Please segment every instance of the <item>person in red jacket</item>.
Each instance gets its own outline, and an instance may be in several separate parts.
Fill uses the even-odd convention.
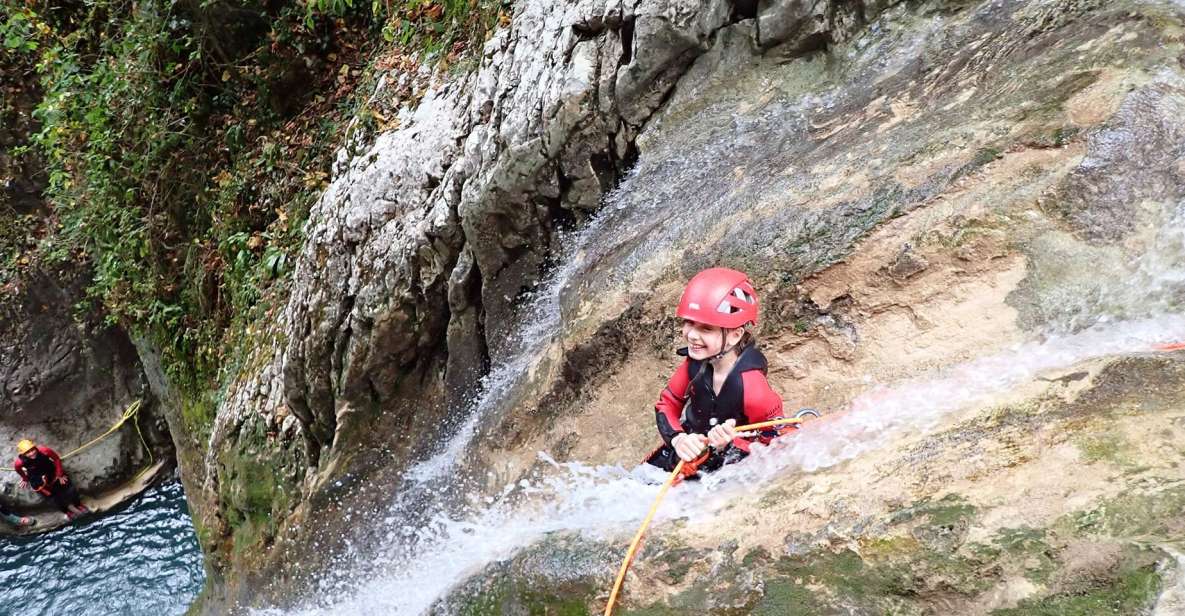
[[[749,328],[758,324],[758,298],[746,274],[732,269],[713,268],[701,272],[689,281],[678,304],[677,316],[683,319],[682,334],[687,346],[677,352],[686,357],[663,390],[655,407],[658,430],[663,442],[645,461],[669,472],[681,460],[695,465],[700,470],[711,471],[746,457],[754,440],[768,444],[779,433],[775,430],[756,435],[740,435],[735,430],[736,426],[777,419],[782,416],[783,404],[779,395],[771,389],[766,379],[767,361],[758,349]],[[705,452],[710,453],[706,459],[700,460]]]
[[[89,511],[81,502],[78,492],[63,469],[60,456],[52,449],[46,446],[38,446],[30,440],[24,439],[18,443],[18,456],[14,462],[13,467],[29,487],[51,501],[70,519]]]

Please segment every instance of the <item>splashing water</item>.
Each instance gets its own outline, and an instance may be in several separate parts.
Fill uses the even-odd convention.
[[[572,322],[564,312],[564,297],[586,297],[594,287],[626,284],[640,290],[671,270],[671,259],[694,265],[684,252],[696,250],[705,229],[715,230],[737,243],[766,246],[801,236],[836,234],[819,254],[790,264],[804,271],[845,250],[864,231],[842,217],[857,212],[870,228],[883,216],[876,195],[857,198],[834,222],[806,207],[786,206],[782,217],[754,226],[749,235],[735,231],[738,219],[764,217],[763,204],[773,197],[796,203],[814,180],[790,171],[807,169],[816,153],[808,152],[808,115],[837,104],[830,96],[774,101],[748,117],[735,115],[735,104],[705,111],[734,122],[702,134],[678,132],[670,140],[671,151],[643,159],[590,223],[568,243],[557,268],[526,302],[517,320],[524,324],[479,390],[439,450],[407,470],[381,525],[386,534],[376,545],[352,550],[343,566],[322,576],[314,599],[296,611],[262,610],[255,614],[352,614],[360,611],[423,614],[471,575],[555,533],[575,533],[588,538],[623,542],[644,516],[664,476],[653,469],[553,463],[552,472],[539,479],[509,486],[480,505],[466,504],[468,484],[453,477],[481,436],[482,427],[496,425],[530,385],[536,367]],[[1149,352],[1155,344],[1185,340],[1185,316],[1180,315],[1185,277],[1185,203],[1168,214],[1153,245],[1132,263],[1123,283],[1107,280],[1107,301],[1083,307],[1089,326],[913,380],[875,387],[853,400],[847,412],[832,414],[792,437],[755,450],[750,459],[672,492],[660,510],[657,529],[675,514],[699,519],[716,515],[739,495],[788,475],[831,467],[911,435],[924,434],[1044,373],[1103,356]],[[791,262],[797,255],[784,246],[769,257]],[[703,204],[672,216],[672,204]],[[928,194],[921,188],[907,202],[922,203]],[[852,156],[875,158],[872,149]],[[746,171],[743,177],[733,176],[734,167]]]
[[[1168,544],[1159,546],[1175,560],[1175,578],[1171,585],[1162,593],[1152,611],[1152,616],[1172,616],[1185,613],[1185,556],[1175,547]]]
[[[847,412],[834,414],[768,447],[754,446],[754,454],[743,463],[727,467],[705,479],[672,492],[659,511],[657,521],[685,515],[693,520],[715,516],[739,495],[751,493],[754,485],[766,485],[791,474],[828,468],[884,446],[905,436],[930,432],[954,418],[958,412],[985,404],[1041,374],[1104,356],[1152,352],[1157,345],[1185,340],[1185,314],[1099,325],[1079,333],[1017,346],[1009,351],[953,367],[931,376],[873,389],[855,399]],[[486,507],[460,519],[440,514],[421,528],[402,527],[393,532],[383,560],[375,564],[385,573],[351,592],[335,595],[346,600],[306,607],[299,614],[351,614],[363,609],[390,609],[405,613],[423,613],[455,587],[490,563],[509,558],[519,550],[556,532],[573,532],[589,538],[622,540],[644,516],[664,474],[645,466],[630,471],[618,466],[592,467],[576,463],[552,464],[556,472],[535,482],[509,486]],[[406,537],[416,536],[418,548],[410,554],[404,547]]]
[[[604,243],[604,236],[612,235],[621,222],[613,216],[602,215],[596,217],[572,237],[562,238],[556,244],[570,247],[558,259],[559,266],[548,274],[538,288],[523,299],[516,321],[525,325],[514,330],[508,342],[505,358],[495,364],[479,385],[477,393],[464,412],[453,415],[464,418],[460,425],[452,427],[452,435],[440,451],[409,468],[403,477],[409,485],[424,485],[452,473],[466,450],[471,446],[481,424],[499,413],[507,403],[517,399],[517,395],[530,379],[533,367],[560,335],[564,323],[561,299],[568,294],[589,263],[598,260],[588,258],[585,253]],[[660,209],[661,200],[652,200],[634,208],[634,214],[653,214]]]

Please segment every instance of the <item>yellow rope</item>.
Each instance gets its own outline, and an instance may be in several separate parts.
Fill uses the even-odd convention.
[[[615,580],[605,612],[603,616],[610,616],[616,601],[625,576],[630,566],[644,534],[657,510],[659,504],[682,470],[684,463],[681,459],[657,496],[649,512],[627,550],[626,556]],[[795,418],[788,418],[756,423],[735,428],[735,432],[745,432],[783,425],[802,423],[803,419]],[[1163,352],[1185,350],[1185,341],[1181,342],[1154,345],[1153,350]]]
[[[134,423],[138,436],[142,446],[149,456],[149,460],[143,469],[142,469],[133,477],[132,482],[136,482],[155,465],[155,457],[151,449],[148,445],[143,435],[138,419],[138,413],[134,413],[135,416]]]
[[[124,411],[121,417],[109,430],[88,442],[60,457],[64,460],[71,457],[87,449],[96,444],[120,429],[127,420],[136,416],[142,405],[141,400],[136,400]]]
[[[665,494],[679,476],[685,463],[680,460],[660,490],[647,515],[634,537],[627,551],[614,583],[604,614],[606,616],[611,616],[612,612],[626,574],[645,533]]]
[[[614,583],[605,611],[603,616],[610,616],[617,599],[626,574],[639,547],[644,535],[662,500],[666,493],[679,476],[686,462],[680,460],[660,490],[641,526],[635,535],[627,551]],[[802,423],[802,418],[785,418],[746,425],[735,428],[735,432],[743,432],[759,430],[771,427]]]
[[[136,400],[124,410],[120,419],[107,431],[84,444],[61,456],[61,459],[65,460],[91,447],[109,436],[118,430],[130,419],[135,418],[135,423],[142,444],[150,456],[150,460],[154,460],[152,452],[143,437],[138,422],[138,413],[142,405],[142,400]],[[10,472],[15,472],[15,470],[10,468],[3,469]]]

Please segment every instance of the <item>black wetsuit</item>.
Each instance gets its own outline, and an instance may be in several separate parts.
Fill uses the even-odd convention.
[[[64,513],[69,513],[69,506],[83,508],[80,497],[72,481],[67,480],[64,485],[58,481],[59,477],[65,477],[60,458],[52,449],[44,446],[37,446],[39,455],[34,458],[19,456],[14,464],[14,469],[28,482],[30,487],[52,501]],[[50,493],[46,495],[43,489]]]
[[[767,360],[754,345],[743,349],[718,394],[714,390],[713,366],[710,362],[687,359],[682,363],[668,382],[655,406],[657,427],[663,442],[645,461],[668,471],[674,468],[679,459],[672,444],[674,437],[682,433],[705,434],[714,426],[732,419],[739,425],[762,422],[781,417],[783,404],[779,395],[771,389],[766,378]],[[761,434],[757,439],[738,438],[722,452],[713,450],[707,461],[698,467],[709,472],[748,455],[750,444],[755,441],[767,444],[780,433],[776,429]],[[679,354],[687,356],[687,349],[680,349]]]

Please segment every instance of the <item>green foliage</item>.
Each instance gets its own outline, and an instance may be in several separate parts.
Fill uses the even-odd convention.
[[[299,230],[308,199],[263,212],[242,193],[228,191],[215,179],[234,172],[240,183],[260,178],[244,172],[259,162],[258,150],[247,145],[247,138],[263,139],[285,119],[262,95],[279,86],[291,62],[331,49],[327,39],[303,30],[291,12],[272,15],[253,2],[234,3],[106,0],[86,5],[85,12],[66,14],[48,5],[42,9],[55,20],[40,18],[32,4],[22,19],[40,39],[22,47],[41,50],[36,67],[44,94],[33,115],[41,129],[32,139],[47,160],[47,196],[58,222],[57,231],[41,240],[39,258],[48,266],[74,261],[89,264],[94,273],[88,303],[101,309],[105,317],[157,342],[163,349],[170,375],[182,386],[196,386],[208,380],[223,357],[220,343],[229,324],[258,304],[266,287],[283,274],[291,252],[299,245]],[[296,197],[280,177],[271,177],[262,186]],[[306,148],[298,161],[324,167],[316,148]],[[15,31],[11,15],[5,32]],[[235,118],[247,118],[248,131]],[[273,153],[271,162],[290,152]]]
[[[82,264],[94,273],[82,310],[93,311],[160,346],[169,376],[192,397],[217,386],[234,353],[256,342],[252,325],[272,316],[294,263],[308,210],[327,183],[333,151],[349,118],[364,110],[354,89],[364,77],[363,58],[376,56],[381,34],[406,46],[394,52],[403,57],[424,57],[435,52],[440,63],[450,65],[467,49],[477,49],[493,26],[508,19],[503,0],[388,1],[315,0],[305,3],[256,0],[98,0],[64,4],[30,0],[22,6],[0,6],[0,52],[20,59],[40,85],[35,134],[20,151],[35,151],[45,160],[49,216],[27,216],[0,204],[0,291],[13,278],[36,269]],[[185,419],[198,434],[212,418],[210,402],[199,396],[186,408]]]
[[[391,0],[372,0],[372,11],[376,14],[383,14],[388,16],[382,30],[384,39],[432,53],[448,49],[455,53],[461,50],[468,42],[480,42],[500,23],[508,23],[509,0],[403,0],[392,5]],[[349,0],[316,0],[320,2],[344,2]]]
[[[33,53],[38,49],[39,45],[37,28],[38,24],[32,11],[23,7],[5,5],[0,5],[0,53],[12,54],[16,55]]]

